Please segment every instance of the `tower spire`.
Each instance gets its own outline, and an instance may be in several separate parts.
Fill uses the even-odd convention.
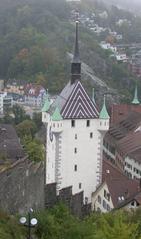
[[[136,84],[134,95],[134,100],[133,98],[132,104],[140,104],[139,100],[138,99],[138,95],[137,86]]]
[[[105,94],[104,96],[104,100],[103,104],[102,109],[99,116],[100,119],[109,119],[110,118],[108,113],[107,110],[105,100]]]
[[[78,26],[79,22],[77,19],[76,24],[76,32],[75,41],[75,45],[73,59],[71,65],[71,84],[73,84],[76,80],[80,80],[81,78],[81,64],[79,51],[79,47],[78,32]]]

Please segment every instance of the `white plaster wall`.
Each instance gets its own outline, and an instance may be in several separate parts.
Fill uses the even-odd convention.
[[[84,190],[84,197],[88,197],[90,203],[91,199],[91,193],[96,190],[97,180],[97,175],[99,168],[98,159],[100,151],[101,135],[97,128],[98,128],[99,120],[95,119],[90,119],[90,127],[87,127],[86,124],[87,120],[82,119],[78,120],[75,120],[75,127],[71,127],[71,120],[64,120],[63,125],[64,129],[62,133],[62,158],[61,169],[60,169],[62,177],[61,188],[67,187],[73,185],[73,194],[77,193]],[[93,138],[90,138],[90,133],[93,133]],[[77,171],[74,170],[75,165],[77,165]],[[77,148],[77,153],[74,152],[75,148]],[[79,183],[81,183],[81,188],[79,188]],[[77,133],[77,139],[74,138]]]
[[[0,114],[3,114],[3,97],[4,96],[0,95]]]
[[[108,124],[101,124],[99,119],[90,119],[90,125],[91,126],[87,127],[87,120],[83,119],[75,120],[75,127],[71,127],[71,120],[63,120],[63,127],[61,132],[57,134],[57,137],[53,136],[53,141],[50,140],[50,127],[52,123],[49,115],[43,112],[42,117],[43,122],[46,122],[47,128],[47,134],[46,157],[46,182],[47,184],[56,182],[58,190],[72,185],[73,194],[77,193],[83,190],[84,192],[84,200],[86,196],[89,202],[91,202],[91,194],[96,190],[96,186],[100,183],[101,167],[101,149],[103,137],[104,132],[106,132]],[[59,155],[57,155],[56,146],[56,139],[59,135]],[[90,137],[90,133],[94,134],[92,138]],[[77,171],[75,171],[75,165],[77,165]],[[75,154],[75,147],[78,150]],[[75,138],[77,135],[77,139]]]
[[[46,130],[47,128],[47,132],[46,147],[46,182],[47,184],[54,183],[55,181],[55,160],[56,144],[56,140],[54,135],[53,134],[53,139],[51,142],[50,137],[50,128],[51,124],[50,121],[47,125]]]
[[[131,173],[133,179],[135,176],[137,178],[141,178],[141,164],[140,164],[133,159],[132,159],[127,156],[125,159],[126,165],[124,168],[124,171],[128,171],[126,172]],[[131,168],[127,167],[127,163],[131,165],[133,167]],[[135,167],[139,172],[138,173],[135,171],[134,170]]]
[[[101,212],[105,212],[104,213],[108,211],[106,207],[105,209],[103,206],[103,200],[105,200],[106,204],[109,205],[111,210],[114,208],[111,198],[111,196],[109,202],[104,196],[104,191],[105,189],[108,194],[109,192],[109,191],[106,183],[105,183],[97,190],[98,191],[94,193],[92,197],[92,211],[96,210],[97,212],[98,208],[99,208]],[[98,202],[98,196],[102,197],[101,198],[101,203]]]

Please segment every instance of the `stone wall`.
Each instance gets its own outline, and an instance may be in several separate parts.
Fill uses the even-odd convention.
[[[84,196],[83,195],[83,191],[79,193],[73,195],[72,192],[72,187],[63,188],[63,189],[59,191],[59,195],[56,195],[56,184],[54,183],[50,184],[45,185],[45,206],[46,208],[50,208],[54,206],[55,204],[59,202],[63,202],[71,211],[71,213],[79,217],[83,217],[90,214],[91,210],[91,204],[84,204],[83,201]]]
[[[43,163],[36,163],[36,164],[30,161],[26,158],[24,158],[9,166],[3,167],[1,171],[0,172],[0,208],[12,214],[17,213],[17,212],[22,214],[26,212],[31,208],[36,209],[34,210],[39,209],[44,207],[44,167]]]

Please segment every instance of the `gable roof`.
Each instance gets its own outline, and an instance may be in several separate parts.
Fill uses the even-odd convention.
[[[127,136],[120,140],[119,141],[117,145],[118,150],[120,150],[124,156],[128,156],[126,155],[133,157],[133,156],[137,156],[138,160],[140,158],[138,157],[140,152],[141,152],[141,132],[139,131],[135,131],[137,132],[132,132],[127,135]],[[141,159],[140,160],[141,162]]]
[[[114,166],[109,162],[105,160],[103,160],[103,183],[106,182],[114,207],[118,207],[121,202],[120,200],[119,202],[119,198],[123,197],[124,199],[122,202],[126,200],[139,192],[139,182],[135,180],[131,179],[128,179],[126,175],[125,175],[121,172]],[[107,174],[107,170],[109,170],[109,171]]]
[[[61,114],[64,119],[78,119],[97,118],[99,115],[99,113],[97,109],[96,105],[91,99],[88,95],[81,83],[80,81],[75,81],[72,85],[71,82],[69,82],[56,99],[51,106],[49,110],[50,115],[51,114],[55,111],[56,107],[59,109]]]
[[[114,141],[117,142],[125,137],[130,133],[132,132],[140,125],[141,121],[141,113],[135,112],[130,112],[126,118],[119,122],[119,123],[112,126],[110,128],[106,134],[105,136],[105,140],[106,138],[110,140],[111,140],[112,144]]]
[[[64,119],[78,119],[97,118],[99,115],[99,113],[95,104],[88,95],[85,90],[80,81],[78,81],[75,85],[75,86],[73,90],[68,99],[64,105],[61,112]]]

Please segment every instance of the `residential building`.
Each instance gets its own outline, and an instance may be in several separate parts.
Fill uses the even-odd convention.
[[[20,143],[19,139],[15,130],[13,126],[8,124],[0,124],[0,164],[11,163],[15,162],[15,161],[20,159],[24,157],[25,155],[24,151]]]
[[[129,179],[122,173],[113,165],[110,162],[103,160],[102,175],[102,182],[97,189],[92,195],[92,209],[93,211],[108,212],[114,209],[119,208],[124,206],[125,207],[130,208],[134,208],[138,206],[140,204],[134,203],[133,203],[135,196],[139,195],[140,189],[139,184],[140,183],[135,180]]]
[[[117,47],[110,44],[111,43],[101,42],[100,45],[103,49],[107,50],[111,50],[113,53],[117,53]]]
[[[132,104],[113,104],[111,107],[111,111],[110,124],[111,126],[116,124],[123,120],[124,119],[125,119],[128,114],[133,111],[136,112],[141,113],[141,105],[138,99],[138,94],[137,85],[135,88],[135,91],[133,99],[131,103]]]
[[[122,171],[124,171],[125,157],[127,154],[134,150],[139,148],[140,146],[140,140],[139,143],[137,139],[135,142],[135,138],[140,134],[136,132],[139,126],[140,126],[141,118],[141,113],[134,112],[130,112],[128,116],[117,124],[111,126],[109,130],[106,134],[104,138],[103,149],[103,154],[104,158],[110,161],[115,165]]]
[[[141,77],[141,50],[139,51],[135,54],[133,55],[130,61],[129,66],[129,70],[138,77]]]
[[[12,107],[13,105],[13,98],[6,93],[8,92],[0,92],[0,114],[3,115],[4,114],[4,110],[5,110]]]
[[[41,107],[43,105],[46,95],[46,90],[40,85],[30,83],[28,84],[24,87],[24,98],[25,104],[35,107]]]
[[[117,53],[115,56],[117,61],[120,62],[127,62],[128,59],[126,54],[124,53]]]
[[[81,63],[79,54],[78,35],[78,22],[76,22],[76,35],[74,55],[71,65],[71,79],[52,104],[50,102],[47,97],[42,112],[42,120],[46,126],[46,133],[47,137],[46,144],[46,184],[52,184],[56,183],[57,187],[57,195],[62,188],[72,187],[72,191],[73,195],[83,191],[84,193],[84,202],[91,203],[91,196],[93,191],[95,191],[96,187],[101,181],[101,166],[102,168],[101,156],[102,152],[101,147],[103,143],[103,138],[109,127],[109,117],[105,103],[105,97],[101,112],[99,114],[95,101],[90,98],[83,86],[81,82]]]

